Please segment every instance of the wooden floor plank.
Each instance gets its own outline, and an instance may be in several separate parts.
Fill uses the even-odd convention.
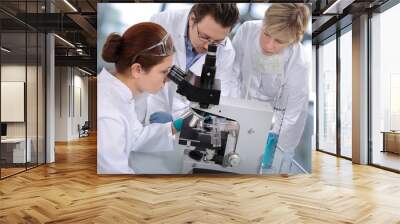
[[[274,176],[231,175],[227,176],[189,176],[173,175],[169,176],[129,175],[96,175],[96,137],[89,137],[67,143],[57,143],[56,148],[56,163],[42,166],[0,181],[0,223],[222,223],[400,223],[400,175],[369,166],[355,165],[348,161],[318,152],[313,152],[313,173],[309,175],[299,175],[286,177]]]

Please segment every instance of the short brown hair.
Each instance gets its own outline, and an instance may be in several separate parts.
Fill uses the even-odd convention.
[[[134,25],[127,29],[122,36],[116,33],[113,33],[108,36],[102,50],[102,56],[105,61],[115,63],[117,72],[123,73],[127,69],[134,63],[139,63],[144,70],[149,70],[154,66],[162,62],[162,61],[166,56],[139,55],[133,62],[133,57],[143,50],[151,46],[160,42],[167,33],[163,27],[155,23],[147,22],[142,22]],[[172,41],[170,37],[168,43],[172,48]]]
[[[292,43],[295,42],[299,42],[302,38],[304,34],[307,27],[310,15],[309,9],[306,4],[300,3],[274,3],[266,10],[263,23],[267,33],[274,36],[274,34],[279,36],[288,42]]]
[[[201,21],[205,16],[209,15],[214,18],[216,22],[225,28],[229,27],[232,28],[237,22],[239,18],[239,11],[236,4],[234,3],[199,3],[194,5],[191,9],[190,14],[193,13],[195,17],[195,21],[193,22],[197,23]]]

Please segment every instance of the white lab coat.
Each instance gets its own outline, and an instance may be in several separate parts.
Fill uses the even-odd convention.
[[[97,134],[97,173],[102,174],[138,173],[133,167],[132,161],[129,157],[135,157],[136,160],[141,161],[140,154],[135,154],[135,152],[158,152],[174,150],[174,137],[171,130],[171,122],[163,124],[153,124],[145,126],[142,124],[146,116],[141,109],[146,106],[146,100],[140,97],[134,97],[132,93],[128,87],[104,68],[97,78],[97,85],[98,90],[97,95],[98,103],[97,114],[98,112],[97,123],[98,127]],[[151,160],[148,157],[146,154],[146,160]],[[136,105],[139,102],[144,105]],[[145,174],[147,170],[142,170]]]
[[[160,24],[170,34],[171,34],[176,52],[174,56],[174,64],[184,70],[188,69],[200,77],[205,58],[205,55],[199,58],[190,68],[186,68],[186,58],[185,33],[190,9],[186,9],[184,10],[170,10],[159,13],[152,16],[151,21]],[[175,119],[180,116],[189,106],[189,102],[183,97],[176,93],[177,85],[171,81],[168,82],[160,93],[154,96],[149,96],[149,111],[155,112],[160,111],[165,111],[172,112]],[[216,59],[216,78],[220,79],[222,83],[221,82],[222,95],[230,95],[231,86],[239,85],[236,83],[231,83],[238,81],[232,78],[231,74],[235,53],[231,41],[228,39],[225,47],[218,47]]]
[[[301,43],[295,43],[283,50],[284,68],[284,75],[286,82],[286,86],[284,91],[288,91],[288,101],[284,120],[280,134],[278,144],[283,150],[276,150],[275,158],[273,162],[273,166],[277,172],[284,173],[289,173],[290,165],[295,153],[295,149],[299,142],[303,132],[307,115],[307,108],[309,96],[308,89],[308,83],[311,58],[304,48]],[[257,72],[253,65],[252,58],[252,54],[255,47],[260,48],[259,41],[259,37],[262,25],[262,21],[248,21],[241,25],[234,37],[232,42],[235,48],[236,53],[234,69],[234,75],[240,85],[235,87],[237,93],[244,97],[248,91],[248,97],[254,99],[265,101],[273,103],[274,98],[277,94],[280,86],[277,78],[277,74],[269,74]]]

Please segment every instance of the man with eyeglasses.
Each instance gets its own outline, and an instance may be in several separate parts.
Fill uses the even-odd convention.
[[[237,22],[239,18],[239,11],[235,3],[216,3],[214,4],[194,4],[191,9],[164,11],[153,16],[150,20],[161,25],[171,34],[176,52],[174,58],[174,64],[182,69],[191,71],[195,74],[200,76],[209,44],[214,44],[218,46],[216,61],[216,78],[221,80],[221,95],[230,95],[231,89],[236,89],[239,84],[236,79],[230,79],[232,69],[235,56],[234,48],[228,36],[233,27]],[[163,90],[149,98],[149,111],[155,112],[158,111],[171,112],[174,118],[178,117],[188,109],[189,102],[181,96],[176,93],[177,86],[172,82],[168,82]],[[151,122],[160,122],[168,116],[166,113],[155,113],[150,119]]]

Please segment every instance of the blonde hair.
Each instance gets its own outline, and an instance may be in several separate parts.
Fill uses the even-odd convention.
[[[273,37],[289,43],[299,42],[302,39],[308,24],[310,14],[309,9],[306,4],[298,3],[274,3],[266,10],[263,22],[265,32]]]

